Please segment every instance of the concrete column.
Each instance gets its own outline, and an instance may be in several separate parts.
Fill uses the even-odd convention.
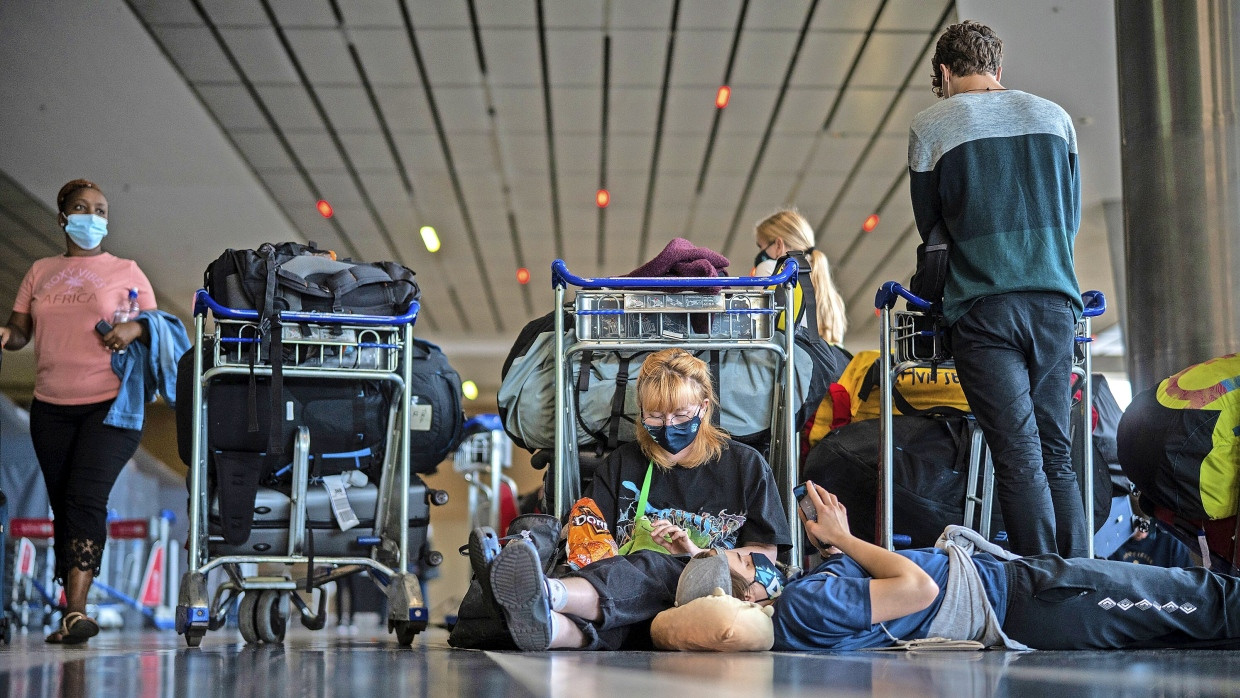
[[[1237,132],[1237,81],[1240,77],[1240,2],[1224,0],[1118,0],[1115,4],[1121,123],[1125,248],[1127,357],[1134,393],[1194,363],[1240,350],[1240,324],[1237,319],[1240,288],[1240,136]]]

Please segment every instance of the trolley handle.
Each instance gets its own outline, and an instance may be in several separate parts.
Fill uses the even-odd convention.
[[[1106,312],[1106,300],[1104,295],[1101,291],[1095,290],[1090,290],[1082,293],[1081,297],[1084,304],[1083,317],[1095,317],[1100,316]]]
[[[343,324],[367,326],[389,326],[411,324],[415,322],[420,308],[418,301],[413,300],[403,315],[395,316],[326,313],[284,310],[277,313],[277,317],[280,321],[291,322],[309,322],[321,324]],[[205,289],[199,289],[194,296],[193,315],[205,315],[208,310],[215,316],[219,318],[250,321],[258,321],[260,317],[258,310],[229,308],[220,304],[212,298]]]
[[[875,309],[892,308],[899,297],[903,298],[920,310],[931,310],[931,303],[917,296],[897,282],[889,281],[881,286],[875,297]],[[1105,296],[1101,291],[1091,290],[1083,293],[1081,297],[1084,305],[1083,317],[1098,317],[1106,312],[1106,301]]]
[[[551,264],[553,288],[562,288],[570,285],[584,289],[623,288],[691,288],[714,287],[763,287],[781,285],[795,281],[798,273],[796,259],[788,258],[776,273],[770,276],[744,277],[602,277],[592,278],[576,276],[570,272],[562,259],[557,259]]]
[[[899,298],[903,298],[919,310],[928,311],[932,309],[932,304],[916,295],[897,282],[893,281],[888,281],[881,286],[876,295],[874,305],[875,309],[892,308]]]

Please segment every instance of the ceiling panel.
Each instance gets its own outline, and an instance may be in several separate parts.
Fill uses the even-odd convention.
[[[376,88],[384,91],[399,86],[420,86],[421,82],[413,57],[413,53],[406,32],[398,23],[388,27],[369,29],[351,29],[350,35],[369,79]]]
[[[200,23],[200,17],[189,0],[133,0],[130,5],[134,11],[150,24],[187,24]]]
[[[859,87],[883,87],[892,88],[899,87],[912,66],[920,60],[926,39],[926,35],[911,35],[904,33],[890,33],[876,32],[870,41],[859,63],[852,83]],[[924,64],[924,79],[915,75],[914,80],[922,79],[923,84],[929,86],[930,67],[928,59]]]
[[[482,134],[489,130],[489,122],[487,118],[485,103],[482,91],[476,86],[436,86],[434,92],[436,102],[445,130],[451,133],[460,133],[464,132]]]
[[[315,92],[324,108],[331,124],[338,132],[357,131],[378,132],[381,127],[365,90],[359,86],[322,86],[316,88]]]
[[[733,32],[730,27],[726,30],[678,30],[676,52],[671,79],[674,86],[690,87],[703,92],[709,91],[709,100],[712,104],[717,86],[723,83],[733,39]]]
[[[220,26],[257,26],[270,27],[270,22],[260,3],[253,0],[200,0],[201,4],[213,22]],[[184,3],[189,4],[189,0],[173,0],[170,4]],[[146,0],[153,3],[157,2],[161,5],[165,4],[164,0]]]
[[[841,87],[853,62],[856,53],[865,39],[864,32],[816,32],[808,36],[802,49],[790,84],[797,87],[818,90],[825,90]]]
[[[392,182],[400,184],[395,164],[386,140],[380,132],[341,132],[339,136],[355,167],[361,172],[381,173],[390,176]],[[400,185],[403,198],[404,194],[403,185]]]
[[[474,48],[472,33],[466,28],[460,29],[443,29],[431,31],[417,30],[417,40],[429,79],[437,91],[443,87],[458,87],[464,85],[477,85],[479,78],[479,69]]]
[[[433,133],[433,121],[422,87],[406,88],[385,87],[376,91],[376,97],[391,130],[406,135],[413,133]]]
[[[937,19],[948,6],[954,3],[950,0],[889,0],[888,5],[880,21],[878,28],[882,30],[895,30],[918,31],[928,33],[938,29],[935,25]]]
[[[330,4],[325,0],[266,0],[270,5],[280,24],[286,27],[318,28],[327,27],[335,27],[337,23]]]
[[[399,26],[401,22],[401,15],[399,3],[395,0],[348,0],[338,4],[345,23],[349,25],[351,29],[368,26]]]
[[[505,29],[484,29],[481,34],[487,66],[488,76],[493,89],[501,89],[507,86],[519,87],[521,92],[527,91],[536,86],[541,86],[541,72],[538,39],[536,33],[527,30]],[[557,71],[553,71],[552,76],[553,81],[557,80]],[[596,36],[592,33],[586,33],[587,37]],[[596,61],[588,65],[598,65]]]
[[[652,87],[657,89],[661,86],[666,55],[668,38],[666,20],[659,25],[659,30],[625,30],[615,31],[613,26],[611,64],[612,72],[611,81],[613,86],[622,87]]]
[[[234,130],[230,135],[250,165],[258,169],[268,169],[293,170],[294,164],[287,152],[273,133],[268,130],[244,131]]]
[[[268,25],[254,27],[234,28],[223,27],[219,30],[228,49],[236,59],[248,80],[257,83],[298,83],[299,79],[293,66],[275,31]]]
[[[811,4],[810,0],[781,0],[777,2],[751,2],[750,13],[747,19],[747,29],[759,33],[763,31],[797,31],[804,22],[806,14]],[[823,10],[819,6],[818,11]]]
[[[785,96],[783,106],[775,128],[775,133],[781,135],[797,135],[818,134],[838,93],[832,89],[789,89]]]
[[[760,87],[771,91],[779,86],[787,70],[789,61],[795,48],[798,36],[796,30],[786,31],[759,31],[747,32],[740,43],[731,81],[733,88],[733,101],[737,98],[741,92]]]
[[[316,86],[335,83],[358,84],[358,74],[349,53],[343,35],[334,29],[286,29],[285,33],[296,57],[312,84]]]
[[[204,26],[155,26],[152,30],[159,42],[169,53],[183,75],[189,82],[236,82],[238,77],[211,32]]]
[[[819,5],[813,18],[812,29],[816,32],[846,31],[847,32],[864,30],[868,28],[879,5],[879,0],[819,0]]]
[[[264,84],[255,87],[264,104],[275,119],[279,128],[286,132],[290,132],[324,129],[324,124],[307,92],[300,84]]]
[[[269,124],[244,87],[239,84],[214,84],[210,85],[197,85],[195,89],[217,121],[225,130],[234,129],[242,129],[251,130],[268,128]]]
[[[593,29],[601,27],[606,20],[604,16],[604,8],[616,4],[609,1],[599,0],[544,0],[545,15],[544,20],[547,27],[553,29],[569,27],[581,29]],[[507,2],[507,0],[490,0],[494,2]]]
[[[549,79],[553,86],[601,86],[602,72],[603,42],[601,33],[595,32],[562,30],[547,32],[547,58],[549,66]],[[542,67],[536,65],[527,75],[527,80],[538,78]]]

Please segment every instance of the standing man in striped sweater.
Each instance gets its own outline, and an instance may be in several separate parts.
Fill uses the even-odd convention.
[[[1053,102],[1001,85],[1002,42],[990,27],[966,20],[949,27],[938,40],[932,62],[934,91],[942,101],[918,114],[910,127],[909,158],[912,203],[922,239],[941,220],[951,241],[950,266],[942,303],[962,387],[992,452],[997,484],[996,489],[1012,552],[1022,555],[1057,553],[1065,557],[1086,555],[1088,534],[1081,494],[1070,460],[1070,379],[1075,326],[1083,308],[1074,268],[1073,247],[1080,220],[1080,182],[1075,131],[1070,116]]]

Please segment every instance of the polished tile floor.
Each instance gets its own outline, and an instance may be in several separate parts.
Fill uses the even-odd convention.
[[[342,637],[331,631],[291,630],[283,646],[246,646],[236,631],[209,632],[200,648],[189,650],[173,632],[105,632],[83,647],[45,646],[41,634],[16,635],[11,645],[0,648],[0,696],[298,696],[518,696],[659,698],[870,695],[900,698],[994,696],[1052,696],[1056,698],[1119,696],[1240,696],[1240,652],[1215,651],[886,653],[777,653],[731,654],[636,652],[592,653],[517,653],[456,650],[446,644],[446,632],[434,628],[419,636],[411,649],[398,649],[389,635],[364,627],[356,637]]]

